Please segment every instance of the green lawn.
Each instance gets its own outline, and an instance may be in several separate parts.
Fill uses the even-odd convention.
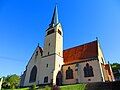
[[[73,85],[68,85],[60,86],[60,90],[85,90],[86,84],[77,84]],[[21,88],[19,89],[1,89],[4,90],[29,90],[29,88]],[[47,86],[44,88],[36,89],[39,90],[51,90],[51,87]]]
[[[29,90],[29,88],[22,88],[20,89],[13,89],[16,90]]]
[[[70,85],[62,86],[61,85],[60,90],[85,90],[86,84],[74,84],[76,85]]]
[[[4,90],[29,90],[29,88],[21,88],[19,89],[1,89]]]

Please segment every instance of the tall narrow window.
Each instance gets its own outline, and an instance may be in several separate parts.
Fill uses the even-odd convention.
[[[50,47],[50,42],[49,45]]]
[[[69,66],[67,71],[66,69],[66,79],[73,79],[73,71]]]
[[[30,76],[29,82],[31,83],[36,81],[37,72],[37,68],[38,67],[34,66],[31,71]]]
[[[84,70],[84,77],[93,77],[94,76],[93,71],[92,65],[91,67],[88,63],[87,63],[83,70]]]
[[[58,28],[58,33],[61,35],[62,34],[60,30]]]
[[[48,54],[49,56],[49,51]]]
[[[48,67],[48,64],[45,66]]]
[[[47,76],[45,77],[44,78],[44,83],[48,83],[48,76]]]

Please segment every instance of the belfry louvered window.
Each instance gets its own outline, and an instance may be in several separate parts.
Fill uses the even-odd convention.
[[[47,35],[53,34],[51,33],[54,33],[54,29],[53,29],[49,31],[48,30]]]

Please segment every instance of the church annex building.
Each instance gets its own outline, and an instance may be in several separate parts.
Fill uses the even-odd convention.
[[[78,83],[97,82],[114,81],[114,77],[110,65],[105,62],[105,59],[99,43],[98,40],[93,41],[74,47],[68,48],[70,49],[63,50],[63,33],[61,24],[59,23],[58,16],[57,7],[55,7],[52,19],[48,29],[46,31],[45,39],[44,43],[44,47],[42,48],[38,45],[35,50],[26,67],[26,69],[22,75],[21,78],[20,86],[30,86],[34,84],[39,85],[51,84],[53,85],[72,84]]]

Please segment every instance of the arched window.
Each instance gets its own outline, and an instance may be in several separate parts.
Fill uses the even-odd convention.
[[[94,76],[93,71],[93,69],[91,65],[90,67],[88,63],[87,63],[83,70],[84,70],[84,77],[93,77]]]
[[[44,78],[44,83],[48,83],[48,76],[47,76],[45,77]]]
[[[29,82],[31,83],[36,81],[37,72],[37,68],[38,67],[34,66],[31,71],[30,76]]]
[[[66,69],[66,79],[73,79],[73,71],[69,66],[67,71]]]

